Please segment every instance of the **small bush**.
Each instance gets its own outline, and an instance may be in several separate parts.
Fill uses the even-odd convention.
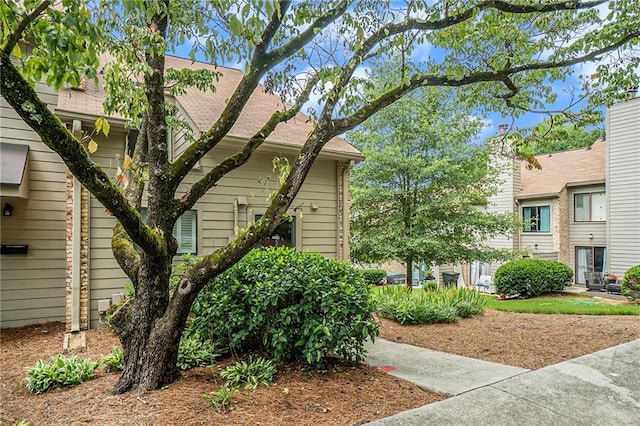
[[[623,294],[629,298],[629,300],[635,303],[640,304],[640,264],[627,270],[622,281],[621,286],[621,290]]]
[[[437,291],[437,290],[439,287],[437,282],[436,281],[428,280],[429,281],[424,281],[422,285],[424,291],[428,291],[432,292]]]
[[[261,384],[267,385],[272,381],[277,371],[275,363],[262,357],[254,358],[251,356],[245,361],[239,361],[227,367],[220,372],[220,376],[225,380],[225,386],[229,388],[235,389],[243,387],[250,389],[256,389]]]
[[[106,372],[122,371],[123,367],[123,352],[121,348],[117,346],[113,346],[111,353],[101,357],[101,362],[104,367]]]
[[[94,377],[94,372],[99,366],[99,362],[92,362],[88,359],[77,359],[75,355],[68,358],[62,355],[58,355],[51,358],[49,363],[38,360],[35,366],[27,368],[26,383],[27,388],[32,392],[39,394],[55,388],[66,387],[73,386],[84,382]]]
[[[262,352],[277,362],[304,361],[323,368],[327,355],[332,353],[347,359],[363,360],[363,341],[378,334],[378,325],[372,317],[373,305],[369,296],[370,287],[363,283],[361,271],[345,263],[325,258],[319,254],[296,252],[293,248],[255,249],[230,269],[214,280],[200,293],[193,306],[193,318],[186,331],[186,335],[192,335],[203,341],[213,341],[230,352],[239,354]]]
[[[207,395],[208,394],[203,395],[203,398],[217,410],[218,412],[223,413],[229,411],[232,401],[232,399],[236,391],[235,389],[221,388],[219,391],[214,391]]]
[[[474,291],[469,289],[447,288],[424,292],[409,292],[403,287],[384,287],[377,298],[377,311],[380,316],[394,320],[404,325],[411,324],[452,323],[462,317],[469,317],[483,313],[486,298]]]
[[[185,370],[197,367],[210,367],[214,365],[216,360],[221,354],[216,349],[214,344],[207,340],[201,340],[194,336],[184,336],[180,342],[177,359],[177,365],[180,370]]]
[[[363,278],[365,283],[369,285],[376,285],[381,284],[383,280],[386,276],[386,271],[379,269],[365,269],[361,272],[363,272]]]
[[[501,294],[512,295],[518,294],[524,298],[562,291],[564,287],[572,282],[573,276],[573,272],[571,268],[560,262],[535,258],[533,259],[521,259],[509,262],[502,265],[496,270],[494,281],[497,293]]]

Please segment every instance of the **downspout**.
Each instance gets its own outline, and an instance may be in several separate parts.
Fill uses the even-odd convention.
[[[73,183],[72,228],[72,237],[71,272],[72,276],[71,297],[72,301],[71,312],[71,332],[76,332],[80,331],[80,298],[81,276],[81,263],[80,259],[81,243],[82,194],[80,182],[73,176]],[[72,127],[72,133],[79,141],[82,137],[82,124],[80,120],[73,120]]]
[[[236,197],[234,200],[234,229],[234,236],[237,236],[239,232],[239,210],[238,201]]]

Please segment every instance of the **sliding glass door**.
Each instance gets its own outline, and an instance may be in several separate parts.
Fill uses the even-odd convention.
[[[577,284],[586,284],[586,277],[588,273],[594,272],[599,273],[602,275],[604,266],[606,251],[606,247],[576,247],[576,278],[575,280]]]

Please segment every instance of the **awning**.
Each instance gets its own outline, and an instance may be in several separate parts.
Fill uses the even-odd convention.
[[[28,198],[28,172],[27,174],[29,145],[6,143],[0,142],[0,195],[4,197],[11,197]]]

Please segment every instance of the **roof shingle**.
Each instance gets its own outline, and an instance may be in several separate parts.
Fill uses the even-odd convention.
[[[584,148],[536,156],[542,168],[538,169],[529,169],[523,161],[521,167],[522,171],[521,178],[521,191],[516,194],[518,198],[533,197],[537,195],[559,194],[565,186],[572,184],[604,181],[606,177],[605,161],[606,153],[605,140],[599,139],[591,145],[590,149]]]

